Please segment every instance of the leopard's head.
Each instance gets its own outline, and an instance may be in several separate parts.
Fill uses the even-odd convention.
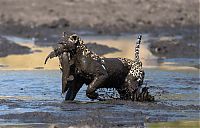
[[[75,51],[77,48],[78,45],[79,47],[81,40],[79,36],[75,34],[69,35],[64,34],[62,38],[58,41],[58,46],[60,46],[56,48],[53,50],[64,51],[68,52]]]
[[[56,57],[57,57],[61,55],[65,52],[70,53],[75,53],[75,50],[76,52],[78,46],[80,46],[81,42],[81,40],[79,36],[75,34],[68,35],[64,32],[63,36],[62,37],[57,43],[56,47],[54,49],[47,57],[45,61],[45,64],[50,57],[50,59]]]

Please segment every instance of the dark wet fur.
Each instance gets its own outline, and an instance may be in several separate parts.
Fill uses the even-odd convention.
[[[58,56],[61,63],[61,66],[63,72],[62,83],[62,88],[63,86],[62,93],[67,91],[66,95],[65,100],[74,100],[78,92],[85,82],[88,86],[86,92],[87,97],[91,99],[97,99],[101,100],[96,90],[100,88],[115,88],[120,95],[120,99],[128,100],[141,101],[152,101],[155,99],[149,93],[146,87],[140,90],[141,86],[139,82],[132,75],[128,74],[131,69],[130,65],[122,63],[119,58],[105,58],[101,59],[97,54],[91,53],[86,50],[87,56],[83,54],[85,46],[86,45],[82,46],[81,41],[76,41],[76,43],[67,42],[67,37],[63,37],[59,42],[58,47],[54,49],[55,54],[51,53],[46,59],[56,56]],[[73,75],[74,79],[70,81],[66,81],[69,75]],[[66,57],[68,54],[65,56],[62,55],[65,53],[70,53],[69,57]],[[68,58],[70,58],[71,64],[67,62],[68,62]],[[90,57],[90,54],[93,54],[94,57]],[[75,41],[77,37],[73,37]],[[51,57],[51,54],[54,55]],[[67,63],[62,63],[62,62],[66,62]],[[69,67],[69,69],[65,69]]]

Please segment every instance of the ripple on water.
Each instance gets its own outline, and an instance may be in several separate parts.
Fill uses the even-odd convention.
[[[126,116],[126,112],[130,112],[132,113],[140,111],[142,112],[141,118],[145,115],[149,116],[151,120],[156,120],[158,115],[158,117],[162,116],[162,117],[166,116],[167,120],[188,119],[197,119],[198,115],[197,110],[192,107],[186,107],[189,105],[196,105],[199,109],[199,88],[198,73],[194,72],[186,73],[188,72],[170,71],[155,69],[145,69],[146,75],[147,86],[149,86],[152,94],[156,97],[157,101],[153,107],[148,106],[148,107],[144,109],[144,106],[134,108],[136,105],[128,105],[127,103],[121,104],[114,104],[114,106],[112,102],[110,108],[109,105],[111,104],[103,104],[96,101],[92,104],[85,94],[86,84],[82,87],[76,98],[80,102],[70,103],[61,103],[65,99],[61,97],[61,75],[60,71],[56,70],[43,70],[11,71],[0,71],[0,89],[1,87],[0,95],[0,99],[5,99],[5,102],[2,102],[0,106],[0,115],[8,114],[13,113],[38,112],[42,112],[65,113],[71,116],[76,115],[82,114],[83,115],[97,110],[105,112],[104,114],[108,113],[112,111],[115,115],[120,115],[120,113],[124,113],[124,120]],[[181,110],[172,108],[168,109],[160,107],[156,108],[156,103],[163,103],[169,106],[183,106]],[[87,113],[81,113],[84,109]],[[188,82],[192,82],[192,84],[188,84]],[[160,93],[159,96],[156,94]],[[81,103],[85,102],[86,104]]]

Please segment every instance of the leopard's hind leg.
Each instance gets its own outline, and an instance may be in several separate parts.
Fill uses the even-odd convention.
[[[130,100],[137,101],[138,99],[140,87],[139,88],[138,83],[134,77],[130,75],[126,75],[128,76],[126,77],[124,82],[121,87],[122,88],[117,89],[118,92],[120,96],[120,99],[125,100]]]

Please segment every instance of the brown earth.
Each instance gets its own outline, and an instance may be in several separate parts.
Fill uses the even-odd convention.
[[[161,36],[174,36],[179,35],[190,40],[179,40],[179,45],[175,45],[173,41],[170,41],[166,44],[169,44],[168,53],[155,53],[153,49],[160,49],[160,45],[165,48],[161,42],[155,40],[153,46],[150,45],[150,48],[153,53],[158,56],[162,56],[170,58],[182,57],[191,58],[199,58],[199,0],[191,0],[189,3],[188,0],[170,0],[172,1],[164,0],[125,0],[121,1],[111,0],[105,0],[101,1],[97,0],[46,0],[38,1],[40,0],[0,0],[0,35],[12,35],[32,38],[33,36],[36,40],[36,42],[41,42],[46,46],[45,42],[54,42],[59,38],[52,38],[53,35],[60,36],[63,31],[74,32],[81,34],[108,34],[135,33],[146,33],[146,32],[152,36],[159,38]],[[184,50],[184,54],[180,54],[183,53],[173,49],[180,49]]]
[[[173,40],[153,40],[148,42],[152,53],[158,56],[172,58],[176,57],[199,58],[199,0],[143,0],[70,0],[0,0],[0,35],[12,35],[21,37],[36,38],[36,42],[45,43],[42,41],[48,39],[47,43],[54,41],[52,35],[60,36],[63,31],[76,32],[80,34],[108,34],[135,33],[148,33],[150,36],[158,38],[164,36],[180,36],[184,38]],[[175,118],[184,119],[184,114],[193,110],[197,114],[199,110],[199,106],[195,106],[191,105],[187,106],[171,106],[154,103],[139,103],[123,101],[118,101],[80,104],[68,103],[49,103],[45,101],[40,104],[35,102],[30,108],[42,110],[46,104],[48,110],[52,108],[60,110],[62,113],[47,111],[16,113],[1,115],[0,118],[12,123],[17,120],[21,123],[29,123],[40,122],[46,124],[31,124],[36,127],[59,127],[74,126],[80,127],[82,126],[101,127],[129,127],[134,126],[145,127],[143,123],[150,122],[154,122],[167,121],[171,118]],[[30,105],[32,101],[27,103],[23,101],[15,101],[18,103],[8,103],[9,108],[18,106],[18,108]],[[7,101],[0,101],[1,105],[7,105]],[[179,50],[181,47],[184,51],[184,54]],[[54,126],[48,123],[55,123]],[[171,113],[169,112],[177,112],[177,114]],[[29,125],[23,127],[33,127]],[[85,109],[85,113],[81,112]],[[188,116],[193,115],[189,113]]]
[[[12,20],[17,23],[33,28],[40,25],[47,26],[51,28],[64,27],[68,28],[68,27],[76,29],[89,29],[96,30],[101,33],[102,32],[126,32],[132,32],[135,28],[140,27],[148,27],[152,26],[157,27],[169,27],[197,25],[199,24],[199,0],[191,0],[189,3],[188,0],[175,0],[171,1],[165,0],[125,0],[121,1],[111,0],[105,0],[101,1],[97,0],[46,0],[41,1],[39,0],[0,0],[0,22],[3,24],[8,23]]]
[[[39,102],[31,101],[31,103],[27,102],[23,103],[23,101],[15,101],[15,102],[7,100],[0,100],[1,104],[10,106],[9,108],[15,107],[26,108],[33,108],[40,109],[40,111],[7,114],[5,115],[0,115],[0,119],[4,119],[4,121],[12,122],[13,120],[17,120],[16,123],[19,124],[26,124],[24,125],[13,125],[13,127],[30,127],[30,126],[38,128],[41,127],[49,127],[52,123],[58,128],[63,128],[72,126],[77,128],[81,127],[96,128],[96,127],[101,128],[107,127],[111,128],[120,127],[145,127],[145,124],[153,122],[158,122],[169,121],[169,119],[176,118],[184,119],[186,116],[182,114],[187,111],[191,110],[195,112],[199,111],[199,106],[191,105],[184,106],[180,105],[176,106],[171,105],[167,105],[163,103],[159,103],[155,102],[153,103],[143,102],[145,103],[128,101],[115,100],[111,100],[95,102],[81,102],[77,101],[69,102],[48,102],[50,101],[43,102]],[[50,108],[45,112],[41,108]],[[5,128],[12,127],[5,124]],[[23,106],[28,103],[30,105]]]

